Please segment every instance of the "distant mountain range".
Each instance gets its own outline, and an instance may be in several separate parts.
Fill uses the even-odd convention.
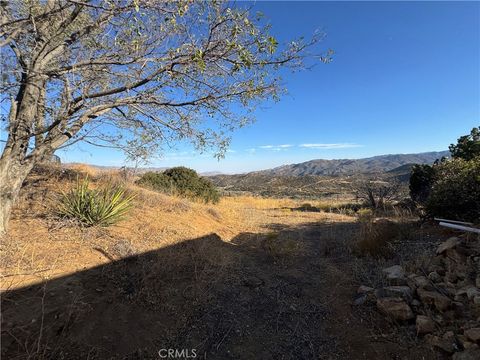
[[[78,166],[87,165],[92,168],[102,171],[117,170],[124,169],[124,166],[117,166],[97,165],[93,164],[73,163],[64,163],[63,165],[66,167],[74,167]],[[135,168],[131,167],[126,167],[130,170],[134,170],[136,174],[140,175],[149,172],[163,172],[170,167],[139,167]],[[223,173],[216,171],[211,171],[205,172],[198,173],[202,176],[207,176],[205,177],[212,176],[220,175]]]
[[[349,176],[357,174],[363,174],[390,173],[391,176],[409,176],[410,169],[415,164],[431,164],[437,159],[450,156],[449,150],[439,152],[430,152],[410,154],[398,154],[382,155],[368,158],[356,159],[338,159],[330,160],[318,159],[296,164],[285,165],[270,169],[253,172],[234,175],[224,175],[220,172],[213,171],[200,173],[200,175],[218,179],[232,177],[230,176],[242,177],[254,175],[260,175],[264,177],[326,176],[330,177],[341,176]],[[169,167],[140,167],[136,169],[136,174],[142,174],[148,171],[159,172],[165,171]],[[92,167],[101,170],[106,170],[119,169],[122,167],[114,166],[106,166],[94,165],[88,164]],[[66,167],[78,165],[75,163],[64,163]]]
[[[431,164],[437,159],[449,156],[448,151],[413,154],[384,155],[361,159],[323,160],[313,160],[298,164],[286,165],[268,170],[232,175],[217,175],[208,177],[214,184],[226,193],[235,194],[243,193],[274,197],[315,198],[333,198],[337,199],[352,193],[352,184],[359,176],[370,177],[380,177],[388,181],[389,179],[400,182],[405,190],[410,177],[411,168],[415,164]]]
[[[271,169],[255,172],[258,174],[274,176],[304,176],[309,175],[332,176],[345,176],[362,173],[364,174],[385,173],[401,167],[409,168],[414,164],[431,164],[436,160],[450,155],[449,151],[443,151],[439,152],[430,152],[411,154],[398,154],[382,155],[368,158],[358,159],[344,159],[328,160],[318,159],[296,164],[285,165]]]

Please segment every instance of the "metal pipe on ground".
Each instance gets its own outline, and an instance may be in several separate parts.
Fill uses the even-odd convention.
[[[450,223],[464,225],[472,225],[474,224],[470,222],[466,222],[451,220],[440,218],[434,218],[435,221]]]
[[[465,226],[452,223],[442,222],[440,222],[439,225],[442,226],[459,230],[480,234],[480,229]]]

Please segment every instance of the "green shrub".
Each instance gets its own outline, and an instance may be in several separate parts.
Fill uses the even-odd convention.
[[[174,186],[172,181],[169,177],[164,175],[164,173],[152,172],[145,172],[136,183],[142,186],[152,188],[153,190],[160,191],[166,193],[174,193]]]
[[[200,199],[207,203],[219,203],[220,195],[214,185],[208,180],[198,175],[194,170],[184,167],[174,167],[162,173],[148,172],[143,175],[137,182],[140,185],[145,186],[157,191],[195,199]]]
[[[418,203],[423,204],[427,201],[434,179],[434,167],[425,164],[419,165],[417,164],[412,167],[409,183],[410,196],[413,201]]]
[[[476,157],[480,156],[480,127],[473,127],[469,135],[462,136],[457,140],[457,144],[451,144],[449,147],[452,157],[457,159],[472,160]]]
[[[133,195],[129,195],[123,187],[119,186],[108,186],[101,189],[90,189],[88,177],[81,181],[77,180],[76,186],[67,193],[63,193],[57,210],[59,215],[63,217],[77,220],[84,225],[89,226],[108,226],[113,224],[122,219],[132,206]]]
[[[456,220],[480,222],[480,155],[472,160],[468,161],[459,158],[443,162],[435,167],[435,178],[426,206],[427,213],[431,216],[441,217]]]

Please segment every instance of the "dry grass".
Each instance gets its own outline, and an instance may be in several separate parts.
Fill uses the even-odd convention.
[[[9,234],[1,244],[1,257],[2,289],[14,288],[93,267],[127,256],[165,247],[191,239],[202,237],[214,233],[220,236],[223,241],[228,242],[243,233],[268,234],[273,225],[296,226],[307,223],[352,221],[353,217],[325,212],[292,211],[302,205],[302,200],[264,198],[251,196],[225,197],[216,205],[201,203],[159,193],[136,186],[119,172],[99,172],[87,166],[78,164],[73,166],[80,176],[88,175],[92,180],[92,186],[99,186],[106,183],[121,182],[137,194],[134,207],[125,220],[108,228],[82,228],[56,218],[52,216],[58,192],[68,190],[75,182],[75,175],[65,179],[57,176],[58,170],[48,174],[37,174],[23,190],[21,198],[12,216]],[[286,252],[294,254],[298,249],[292,247],[288,240],[272,244],[272,256],[277,257]]]
[[[77,163],[73,163],[68,165],[68,169],[70,169],[75,171],[81,174],[87,175],[90,177],[94,177],[98,176],[101,172],[101,170],[97,168],[95,168],[86,164]]]
[[[391,243],[397,238],[399,230],[397,224],[391,221],[384,220],[377,222],[369,221],[363,222],[359,234],[359,239],[357,243],[357,248],[360,253],[364,255],[367,254],[376,257],[387,257],[391,255],[392,248]]]

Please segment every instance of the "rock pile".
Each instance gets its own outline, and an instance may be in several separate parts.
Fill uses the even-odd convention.
[[[453,359],[480,359],[480,241],[476,240],[468,242],[457,237],[452,237],[440,245],[436,252],[427,265],[408,275],[400,264],[383,269],[383,273],[387,286],[377,289],[362,285],[359,289],[354,304],[359,305],[369,301],[375,302],[379,311],[394,321],[415,323],[417,335],[424,337],[425,341],[433,347],[439,350],[453,355]]]

